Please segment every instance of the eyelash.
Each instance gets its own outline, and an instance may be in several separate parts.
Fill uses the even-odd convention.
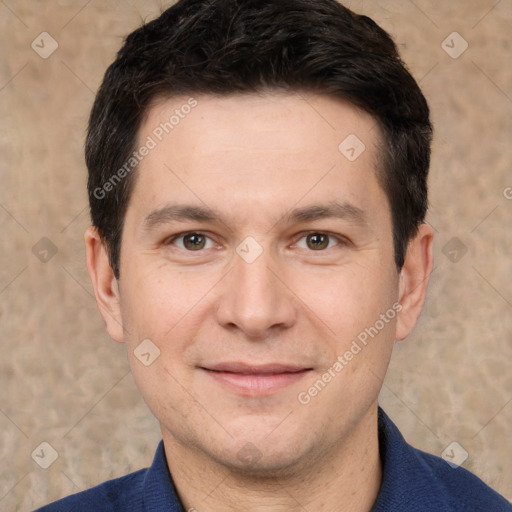
[[[307,232],[300,233],[300,238],[292,245],[297,245],[298,242],[310,235],[324,235],[337,242],[335,246],[324,249],[316,250],[310,250],[310,252],[325,252],[329,249],[339,246],[341,247],[349,245],[349,241],[344,237],[327,232],[323,231],[309,231]],[[177,240],[182,239],[188,235],[197,235],[202,236],[213,242],[213,240],[206,233],[199,231],[186,231],[178,234],[165,240],[164,245],[168,246],[174,244]],[[191,253],[197,252],[198,253],[204,252],[207,249],[201,249],[196,251],[190,250],[183,248],[179,248],[185,251]]]
[[[164,245],[173,245],[175,241],[183,238],[188,235],[197,235],[202,236],[212,241],[212,239],[206,234],[202,232],[198,231],[190,231],[181,233],[167,239],[164,243]],[[204,249],[197,251],[193,251],[185,249],[182,250],[184,250],[191,253],[198,252],[202,252],[205,250]]]

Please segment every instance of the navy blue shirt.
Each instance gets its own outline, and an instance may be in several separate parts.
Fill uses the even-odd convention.
[[[512,505],[473,474],[461,467],[454,468],[439,457],[423,452],[407,444],[402,435],[383,410],[379,408],[379,447],[383,470],[382,484],[371,512],[512,512]],[[41,508],[37,512],[110,512],[114,511],[133,512],[185,512],[174,487],[167,465],[163,443],[160,442],[151,467],[101,484],[93,488],[73,495]]]

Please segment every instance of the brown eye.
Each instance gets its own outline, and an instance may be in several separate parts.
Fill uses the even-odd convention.
[[[192,233],[183,236],[183,246],[188,250],[195,251],[200,250],[204,248],[206,244],[206,236],[196,233]]]
[[[306,236],[306,243],[309,249],[316,250],[323,250],[329,246],[329,236],[325,234],[321,233],[312,233]]]

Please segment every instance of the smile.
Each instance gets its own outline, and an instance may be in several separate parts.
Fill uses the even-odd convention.
[[[298,381],[311,371],[312,369],[290,365],[272,364],[255,366],[242,363],[224,363],[206,368],[202,367],[201,370],[205,371],[209,376],[224,387],[238,394],[245,396],[269,396],[286,387]]]

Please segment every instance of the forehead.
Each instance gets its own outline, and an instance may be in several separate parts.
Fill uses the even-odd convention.
[[[238,207],[240,215],[286,208],[301,202],[322,200],[356,203],[359,208],[382,197],[376,174],[381,137],[375,120],[368,114],[343,101],[319,95],[269,93],[256,95],[174,97],[156,102],[150,108],[138,135],[138,147],[149,144],[151,148],[139,163],[134,193],[138,207],[141,211],[186,195],[188,203],[204,204],[214,202],[220,207]]]
[[[267,148],[283,152],[287,151],[292,155],[304,153],[314,155],[313,150],[326,150],[338,155],[340,142],[350,135],[357,135],[365,145],[371,146],[381,139],[377,123],[369,114],[346,101],[317,94],[275,92],[255,94],[236,94],[223,96],[203,95],[193,97],[185,96],[155,100],[148,109],[146,118],[139,132],[139,139],[151,133],[157,142],[193,145],[199,155],[212,150],[217,153],[221,150],[230,151],[237,147],[248,151]],[[190,125],[198,129],[191,135]],[[187,160],[194,156],[189,154]]]

